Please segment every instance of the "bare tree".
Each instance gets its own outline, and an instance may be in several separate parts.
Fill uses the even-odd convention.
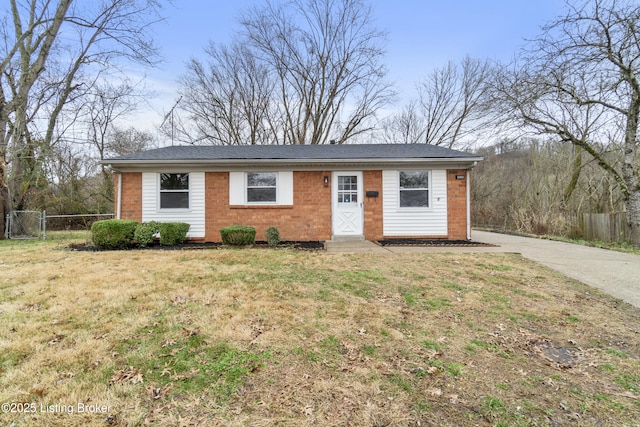
[[[2,25],[0,51],[0,199],[2,203],[0,221],[4,220],[4,214],[14,205],[20,207],[23,203],[23,193],[30,183],[22,181],[24,160],[32,158],[33,140],[43,141],[43,150],[49,150],[64,130],[60,125],[60,118],[69,102],[85,93],[98,75],[108,70],[116,70],[122,58],[150,65],[157,56],[149,34],[150,25],[160,19],[157,14],[161,5],[159,0],[117,0],[94,2],[75,2],[71,0],[9,0],[10,12],[3,18],[12,25]],[[9,176],[9,161],[11,165],[11,176]],[[63,30],[66,37],[59,37]]]
[[[192,127],[186,129],[179,126],[180,136],[190,142],[208,141],[217,144],[241,145],[246,144],[269,144],[278,142],[278,130],[271,111],[275,84],[266,65],[260,61],[246,45],[237,42],[229,46],[210,44],[205,51],[208,58],[207,64],[193,58],[189,63],[187,73],[181,78],[182,86],[181,95],[185,98],[180,108],[188,113]]]
[[[99,171],[92,180],[84,179],[82,183],[91,182],[96,189],[93,193],[94,197],[111,203],[113,194],[113,179],[112,170],[100,162],[110,155],[117,155],[135,151],[140,151],[151,145],[152,137],[146,133],[132,128],[126,130],[118,128],[116,124],[118,120],[125,117],[136,109],[140,101],[147,93],[142,82],[131,84],[128,80],[124,79],[116,84],[108,81],[96,82],[82,97],[76,110],[80,113],[81,117],[72,121],[80,122],[83,127],[87,129],[87,143],[91,146],[84,153],[97,153],[98,167]]]
[[[384,34],[373,27],[370,7],[361,0],[290,0],[282,3],[269,2],[265,5],[250,9],[241,20],[241,27],[233,46],[212,46],[207,50],[208,65],[196,60],[190,63],[187,76],[183,80],[183,96],[196,102],[185,102],[183,106],[197,123],[196,140],[206,139],[214,143],[233,144],[273,143],[284,144],[323,144],[333,140],[342,143],[373,130],[375,112],[390,100],[392,93],[385,80],[386,70],[382,63]]]
[[[106,81],[101,85],[97,84],[92,87],[87,95],[83,100],[83,108],[85,112],[83,119],[86,125],[88,131],[87,140],[97,152],[100,160],[104,160],[108,147],[108,139],[114,127],[114,122],[119,118],[135,110],[135,101],[133,98],[133,87],[125,81],[116,86]]]
[[[156,144],[155,139],[149,132],[139,130],[132,127],[123,129],[123,128],[114,127],[108,138],[106,149],[106,154],[116,156],[128,154],[153,148]]]
[[[416,85],[418,99],[410,102],[401,113],[391,117],[385,127],[385,139],[391,142],[422,143],[450,147],[463,147],[473,142],[479,131],[485,129],[492,118],[487,107],[490,80],[494,73],[492,64],[488,61],[467,57],[458,64],[450,61],[443,67],[437,68]]]
[[[395,114],[386,120],[382,126],[384,142],[389,143],[415,144],[424,142],[425,128],[425,119],[420,113],[417,100],[411,100],[399,113]]]
[[[640,155],[638,137],[640,118],[640,43],[637,30],[640,26],[640,7],[637,2],[624,0],[597,0],[586,2],[567,2],[567,14],[544,27],[544,33],[522,52],[519,65],[500,74],[496,85],[500,99],[498,103],[509,118],[520,122],[536,132],[554,135],[561,141],[572,144],[590,155],[604,171],[616,181],[622,191],[627,214],[627,223],[633,243],[640,244]],[[612,162],[608,152],[619,147],[622,151],[622,160],[619,164]]]
[[[473,134],[486,124],[487,111],[486,107],[489,79],[492,75],[492,67],[489,61],[474,59],[467,57],[457,66],[451,62],[429,75],[418,87],[421,108],[425,121],[425,129],[424,142],[435,145],[443,145],[450,148],[457,144],[460,145],[465,138]]]

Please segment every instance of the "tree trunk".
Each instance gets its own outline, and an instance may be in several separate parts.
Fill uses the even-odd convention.
[[[573,166],[572,176],[570,181],[564,192],[561,206],[564,211],[570,199],[577,186],[580,176],[582,168],[582,150],[580,146],[574,145],[575,151],[575,155],[574,159]]]
[[[6,163],[3,158],[0,158],[0,240],[4,239],[5,224],[5,220],[6,216],[10,213],[9,192],[8,185],[7,187]]]
[[[630,191],[629,198],[625,200],[627,229],[629,233],[630,242],[636,246],[640,246],[640,189],[635,189]]]

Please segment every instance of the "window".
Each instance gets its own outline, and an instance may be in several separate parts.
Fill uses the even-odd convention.
[[[189,174],[183,173],[179,174],[161,173],[160,176],[160,209],[189,209]]]
[[[340,175],[338,178],[338,203],[358,203],[358,187],[357,176],[344,176]]]
[[[429,207],[429,171],[401,171],[399,175],[400,179],[399,193],[400,207]]]
[[[277,199],[277,172],[252,172],[247,174],[247,183],[246,190],[247,197],[246,199],[248,203],[276,203]]]

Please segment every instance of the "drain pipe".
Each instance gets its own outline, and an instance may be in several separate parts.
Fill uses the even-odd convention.
[[[116,219],[121,219],[122,196],[122,173],[118,172],[117,196],[116,211]]]
[[[471,198],[470,190],[471,184],[470,179],[471,175],[470,173],[470,169],[466,169],[466,201],[467,207],[466,205],[467,217],[467,240],[471,240],[471,203],[470,196]]]

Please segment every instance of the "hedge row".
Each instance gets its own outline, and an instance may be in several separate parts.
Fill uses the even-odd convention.
[[[186,235],[190,227],[190,224],[179,222],[169,222],[163,223],[153,222],[148,222],[140,223],[139,221],[111,219],[109,220],[96,221],[91,227],[92,239],[94,245],[100,249],[125,249],[135,247],[145,247],[152,243],[156,235],[159,235],[160,245],[173,245],[183,243],[186,239]]]
[[[188,223],[176,222],[140,222],[132,220],[109,219],[95,222],[91,228],[93,244],[100,249],[125,249],[135,247],[145,247],[152,243],[158,234],[160,244],[168,246],[183,243],[186,239],[186,235],[190,227]],[[220,229],[223,245],[240,246],[251,245],[255,243],[256,231],[254,227],[235,225]],[[275,227],[270,227],[265,231],[268,244],[274,246],[280,242],[279,230]]]

